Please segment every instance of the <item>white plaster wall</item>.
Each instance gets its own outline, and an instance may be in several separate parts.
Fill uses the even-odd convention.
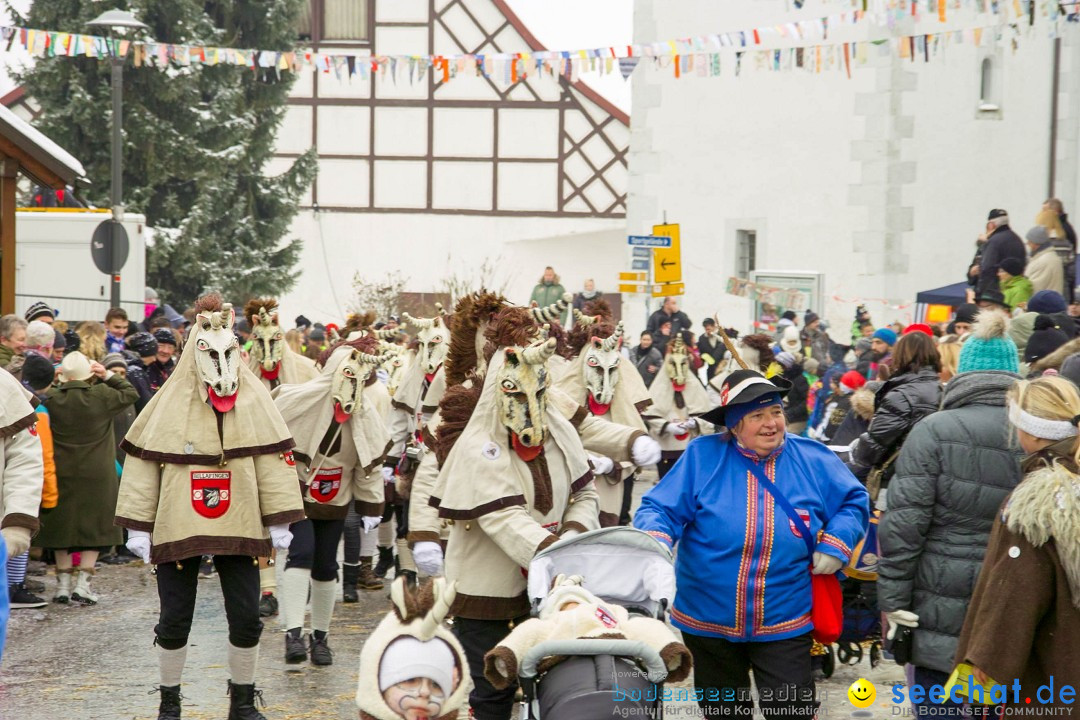
[[[845,74],[776,73],[755,71],[752,52],[744,56],[742,76],[736,79],[726,55],[723,78],[674,77],[672,71],[642,67],[634,74],[628,232],[644,234],[664,219],[681,224],[687,295],[682,303],[695,323],[719,310],[722,322],[745,330],[750,321],[749,302],[722,292],[735,264],[737,229],[758,230],[758,270],[814,270],[826,274],[826,295],[889,301],[867,303],[876,321],[908,320],[915,309],[893,310],[888,306],[913,303],[917,291],[961,281],[989,209],[1002,206],[1012,213],[1018,233],[1030,226],[1047,192],[1051,41],[1039,32],[1024,37],[1016,54],[1005,48],[1001,64],[1001,119],[977,118],[980,51],[971,45],[953,45],[928,63],[895,60],[872,49],[870,63]],[[810,1],[801,13],[789,12],[784,0],[682,1],[636,0],[634,42],[689,36],[816,17],[839,11],[834,5]],[[1075,125],[1076,64],[1074,31],[1067,29],[1062,123]],[[1076,205],[1076,143],[1060,151],[1058,192],[1069,209]],[[824,314],[836,327],[849,327],[856,303],[827,300]]]
[[[553,265],[568,290],[578,291],[586,277],[595,277],[600,289],[611,289],[622,263],[619,250],[625,242],[624,221],[378,213],[316,213],[301,210],[292,226],[292,233],[304,240],[297,287],[281,298],[283,317],[291,319],[302,313],[314,321],[341,322],[352,299],[352,277],[357,270],[372,280],[382,279],[388,272],[399,271],[408,278],[407,292],[439,292],[442,279],[450,275],[479,280],[477,270],[486,258],[498,263],[497,281],[508,281],[506,293],[513,301],[526,302],[545,265]]]

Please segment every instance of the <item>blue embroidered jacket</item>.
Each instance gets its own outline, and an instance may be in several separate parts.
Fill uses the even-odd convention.
[[[817,539],[816,550],[848,561],[852,550],[868,529],[869,493],[834,454],[818,442],[788,434],[782,447],[764,459],[738,445],[732,436],[725,434],[696,438],[662,481],[645,495],[633,524],[671,547],[678,545],[676,564],[677,590],[671,614],[672,622],[684,632],[734,641],[769,641],[797,636],[811,631],[811,560],[798,528],[750,470],[751,463],[781,491]]]

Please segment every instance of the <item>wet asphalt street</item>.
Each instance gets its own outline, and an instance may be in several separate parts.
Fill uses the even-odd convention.
[[[17,610],[12,615],[0,676],[0,720],[151,720],[156,717],[157,695],[147,693],[157,687],[157,654],[152,642],[158,607],[155,580],[149,569],[140,563],[126,566],[101,566],[93,586],[102,599],[96,607],[52,605],[38,610]],[[257,680],[267,704],[263,711],[269,720],[312,720],[356,718],[355,696],[360,649],[367,635],[389,610],[388,589],[363,594],[359,604],[338,604],[330,637],[336,663],[329,668],[284,665],[284,635],[275,618],[266,619]],[[227,632],[217,576],[199,581],[199,596],[182,690],[185,720],[224,720],[228,712],[226,655]],[[888,660],[872,671],[866,658],[856,667],[839,667],[833,677],[818,685],[824,697],[820,718],[850,718],[855,710],[847,699],[847,687],[861,676],[877,685],[877,703],[854,717],[897,717],[901,713],[888,702],[888,685],[903,680],[903,671]],[[665,710],[666,719],[698,717],[696,705],[672,702]],[[50,598],[56,583],[51,571],[43,579]],[[638,482],[637,495],[652,485],[647,482]]]

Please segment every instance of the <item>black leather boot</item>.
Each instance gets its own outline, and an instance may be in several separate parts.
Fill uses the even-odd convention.
[[[381,578],[385,578],[390,568],[394,566],[394,559],[393,548],[389,547],[386,548],[378,547],[379,558],[374,569],[375,576]]]
[[[343,578],[342,582],[343,600],[344,603],[358,603],[358,596],[357,583],[360,571],[360,566],[346,563],[343,566]]]
[[[256,700],[263,705],[262,692],[256,689],[254,684],[246,685],[238,685],[229,680],[228,685],[228,694],[230,698],[230,710],[227,720],[268,720],[255,707]]]
[[[332,652],[328,645],[327,638],[327,634],[319,631],[314,631],[309,638],[309,648],[311,663],[318,666],[328,666],[333,664],[333,657]]]
[[[307,649],[303,640],[301,627],[288,630],[285,637],[285,662],[288,664],[296,664],[303,663],[307,658]]]
[[[181,700],[180,685],[175,686],[159,686],[158,690],[151,692],[160,692],[160,699],[158,715],[158,720],[181,720]]]

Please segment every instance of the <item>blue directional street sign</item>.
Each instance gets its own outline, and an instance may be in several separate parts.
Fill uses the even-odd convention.
[[[652,249],[644,247],[632,247],[632,256],[635,258],[640,258],[651,259],[652,255]]]
[[[650,267],[650,263],[648,259],[636,258],[632,260],[632,270],[637,271],[648,271]]]
[[[637,246],[651,248],[664,248],[671,247],[672,241],[671,237],[653,236],[628,236],[628,244],[632,246]]]

